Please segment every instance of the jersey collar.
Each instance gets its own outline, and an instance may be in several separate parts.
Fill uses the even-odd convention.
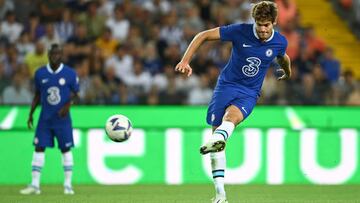
[[[253,27],[253,33],[256,38],[259,39],[259,37],[256,31],[255,25],[256,26],[254,22]],[[272,41],[272,39],[274,36],[274,31],[275,33],[274,29],[272,29],[272,33],[271,36],[264,42],[269,42],[271,39]]]
[[[62,64],[64,63],[61,63],[58,69],[54,72],[51,68],[49,62],[46,66],[49,73],[53,74],[57,74],[58,73],[62,70],[64,65]]]

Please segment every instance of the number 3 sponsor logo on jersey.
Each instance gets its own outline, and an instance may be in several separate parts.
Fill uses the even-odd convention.
[[[259,67],[261,63],[261,60],[259,58],[255,57],[248,57],[250,58],[246,58],[246,61],[250,63],[242,67],[242,71],[246,76],[251,77],[256,76],[259,71]]]
[[[60,91],[58,87],[54,86],[53,86],[49,88],[48,89],[47,91],[49,95],[47,96],[47,100],[49,104],[54,105],[55,105],[59,104],[61,100]]]

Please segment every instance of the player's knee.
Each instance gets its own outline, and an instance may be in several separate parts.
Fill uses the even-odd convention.
[[[36,145],[35,150],[35,152],[44,152],[45,150],[45,148],[43,147],[37,147]]]
[[[244,118],[240,115],[226,115],[228,116],[224,116],[223,121],[227,121],[232,122],[235,126],[239,124],[243,119]]]
[[[232,105],[230,106],[226,109],[226,113],[224,115],[223,120],[225,121],[229,121],[233,123],[234,123],[235,126],[239,124],[243,119],[244,117],[240,110],[235,106]]]

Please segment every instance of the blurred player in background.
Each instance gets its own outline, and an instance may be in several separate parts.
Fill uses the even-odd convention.
[[[45,157],[45,151],[46,147],[54,147],[54,137],[56,138],[60,151],[61,149],[65,177],[64,186],[64,194],[74,194],[71,182],[72,176],[73,156],[70,148],[74,146],[72,130],[72,125],[69,111],[72,99],[76,97],[79,90],[78,79],[76,72],[71,68],[62,63],[62,48],[57,44],[52,44],[48,52],[49,64],[37,70],[34,77],[36,91],[32,103],[28,120],[27,122],[29,129],[33,127],[33,114],[38,104],[41,104],[42,108],[38,122],[34,139],[35,150],[32,161],[32,181],[30,185],[19,192],[22,194],[40,194],[40,180],[41,170],[44,165]]]
[[[187,49],[182,59],[174,69],[189,76],[192,74],[192,69],[189,64],[193,55],[201,44],[206,41],[215,40],[228,41],[232,42],[232,54],[227,64],[220,74],[214,92],[213,96],[208,108],[207,119],[207,124],[212,125],[213,133],[212,138],[200,148],[200,153],[205,154],[210,153],[211,161],[212,173],[216,191],[216,197],[212,199],[214,203],[222,203],[227,202],[224,186],[224,175],[226,164],[225,149],[226,141],[230,136],[236,126],[250,115],[257,101],[265,75],[272,61],[276,58],[280,67],[278,80],[288,79],[291,75],[290,60],[285,52],[287,47],[287,41],[284,36],[272,29],[276,23],[277,15],[277,7],[275,3],[268,1],[263,1],[254,5],[252,9],[252,16],[255,20],[255,24],[234,24],[219,27],[198,33],[194,38]]]

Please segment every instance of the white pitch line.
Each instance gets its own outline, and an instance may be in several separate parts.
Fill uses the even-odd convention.
[[[296,113],[294,109],[290,107],[287,107],[285,110],[286,114],[292,128],[292,129],[296,130],[300,130],[306,128],[306,126],[305,124],[301,119]]]
[[[12,128],[16,117],[18,113],[18,109],[17,107],[13,107],[5,117],[1,123],[0,125],[0,129],[6,129],[4,130],[10,129]]]

